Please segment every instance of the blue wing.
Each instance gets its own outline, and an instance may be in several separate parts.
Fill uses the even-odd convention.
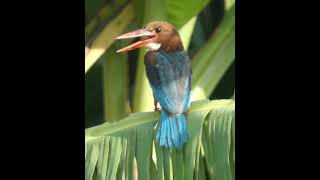
[[[145,60],[147,75],[153,91],[154,96],[161,106],[163,108],[173,113],[179,114],[182,113],[188,109],[190,105],[191,78],[191,70],[189,58],[187,54],[184,51],[171,53],[166,53],[162,51],[154,52],[156,51],[151,51],[146,54]]]
[[[190,103],[191,79],[191,69],[188,55],[184,52],[167,53],[160,51],[157,52],[153,51],[149,51],[145,57],[146,72],[155,98],[161,105],[161,114],[160,118],[159,129],[156,135],[157,140],[161,146],[165,146],[171,148],[181,148],[183,144],[187,142],[188,134],[186,123],[186,117],[182,113],[189,109]],[[173,112],[173,116],[167,115],[167,111]]]

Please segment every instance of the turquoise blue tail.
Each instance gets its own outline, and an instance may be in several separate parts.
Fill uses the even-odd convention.
[[[160,146],[164,146],[168,148],[172,148],[181,149],[183,145],[187,142],[188,136],[188,130],[186,124],[186,119],[184,115],[183,114],[175,115],[171,117],[165,112],[161,110],[161,115],[160,119],[159,128],[156,135],[156,139]]]

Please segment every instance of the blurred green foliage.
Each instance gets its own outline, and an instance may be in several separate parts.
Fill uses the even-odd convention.
[[[90,69],[86,75],[85,86],[85,126],[90,127],[102,123],[106,121],[104,97],[103,65],[103,61],[108,61],[105,55],[104,58],[100,58],[98,62]],[[188,50],[187,51],[191,59],[201,48],[215,31],[218,26],[221,22],[224,16],[226,2],[223,0],[211,0],[198,15],[194,29],[191,38]],[[99,21],[91,33],[91,42],[87,41],[87,44],[90,49],[90,44],[95,37],[94,33],[100,32],[104,25],[106,25],[121,9],[124,5],[129,3],[129,1],[122,1],[102,0],[92,1],[86,0],[86,25],[90,24],[89,22],[95,19],[95,15],[100,15]],[[175,13],[167,14],[156,10],[159,9],[159,1],[153,0],[154,1],[149,1],[145,4],[141,1],[133,1],[135,6],[143,7],[148,5],[148,10],[136,12],[137,16],[134,21],[127,29],[127,31],[133,30],[140,27],[153,19],[164,19],[160,16],[165,16],[174,17]],[[221,99],[230,98],[234,92],[235,76],[234,61],[210,96],[211,99]],[[127,72],[124,71],[128,78],[128,93],[128,104],[132,104],[136,82],[137,64],[140,63],[138,59],[139,51],[133,51],[128,54],[127,62],[126,64],[120,63],[128,68]],[[183,16],[182,22],[187,21],[187,19],[192,17]],[[147,20],[145,15],[149,13],[153,14],[148,18]],[[112,13],[105,13],[106,9],[112,10]],[[172,3],[172,1],[167,1],[164,3]],[[180,5],[178,4],[174,4],[173,7]],[[116,75],[112,78],[117,79]],[[114,8],[109,8],[110,6]]]
[[[85,174],[86,180],[115,179],[119,180],[136,179],[142,180],[157,179],[165,180],[170,179],[195,179],[234,180],[235,158],[235,126],[235,103],[234,99],[235,69],[235,11],[234,0],[93,0],[86,0],[85,39],[86,48],[85,59]],[[117,35],[137,29],[154,20],[163,20],[175,25],[180,34],[184,46],[190,57],[193,71],[192,96],[192,102],[187,122],[189,133],[189,139],[182,150],[166,149],[159,146],[154,139],[154,135],[159,116],[159,112],[145,112],[153,110],[153,100],[151,90],[145,74],[143,59],[146,49],[142,48],[125,54],[116,52],[116,50],[126,46],[137,40],[113,41]]]

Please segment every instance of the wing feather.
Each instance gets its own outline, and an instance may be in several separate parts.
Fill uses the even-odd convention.
[[[146,72],[154,95],[162,107],[174,113],[182,113],[189,108],[190,104],[191,78],[191,70],[190,63],[188,55],[184,52],[168,53],[152,51],[149,51],[145,57]]]

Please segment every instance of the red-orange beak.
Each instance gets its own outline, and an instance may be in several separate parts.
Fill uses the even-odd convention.
[[[126,47],[116,51],[119,52],[126,52],[135,49],[140,48],[146,45],[151,42],[157,38],[156,34],[155,34],[144,29],[140,29],[135,31],[123,34],[117,37],[116,39],[124,39],[140,37],[144,37],[146,36],[147,38],[136,42]]]

